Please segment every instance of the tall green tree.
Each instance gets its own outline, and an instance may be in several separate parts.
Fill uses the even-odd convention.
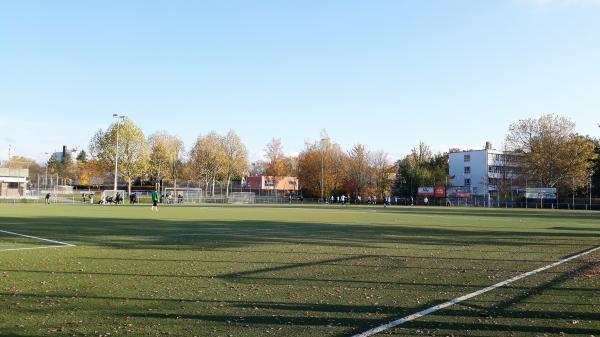
[[[421,142],[418,146],[412,149],[410,154],[396,163],[397,170],[393,186],[393,194],[406,197],[415,196],[419,187],[445,184],[448,178],[448,153],[441,153],[433,154],[433,151],[425,143]]]
[[[176,188],[178,176],[182,173],[184,146],[183,141],[176,136],[169,134],[166,132],[157,132],[148,137],[149,153],[149,171],[152,176],[157,182],[161,182],[164,177],[171,181]]]
[[[76,158],[76,160],[80,163],[86,163],[87,161],[87,153],[83,150],[81,150],[78,154]]]
[[[321,140],[311,143],[305,143],[305,149],[298,155],[298,177],[303,191],[306,196],[311,196],[315,197],[320,196],[322,186],[325,198],[333,194],[342,192],[346,183],[347,167],[347,155],[342,149],[339,144],[333,142],[324,134]],[[321,173],[323,173],[323,179],[321,179]]]
[[[214,195],[215,189],[215,182],[218,179],[222,169],[221,164],[224,160],[223,158],[225,151],[223,147],[224,142],[223,137],[214,131],[213,131],[205,136],[199,136],[190,151],[188,165],[191,176],[205,186],[205,192],[211,191],[211,195]]]
[[[117,139],[117,131],[118,133],[119,146],[118,153],[118,165],[119,175],[127,182],[129,194],[130,193],[133,180],[147,173],[149,158],[149,150],[147,142],[143,132],[130,118],[125,118],[121,121],[111,124],[107,130],[98,130],[90,142],[90,152],[93,158],[103,161],[109,167],[114,167]]]
[[[347,181],[347,187],[354,196],[364,195],[369,185],[374,183],[373,174],[370,164],[371,159],[371,153],[366,150],[365,146],[361,144],[357,144],[349,151],[346,165],[347,171],[346,179]]]
[[[382,151],[371,152],[370,159],[370,166],[372,171],[375,190],[378,197],[382,198],[391,194],[395,174],[394,169],[394,165],[391,164],[387,154]]]
[[[321,184],[321,163],[322,153],[317,143],[307,143],[304,148],[300,153],[298,157],[298,176],[300,185],[299,187],[303,192],[304,195],[314,197],[320,196]]]
[[[223,176],[226,183],[226,196],[229,196],[229,189],[232,179],[242,178],[248,171],[248,158],[246,148],[237,134],[231,129],[223,139],[222,137],[223,144],[222,148],[224,150],[221,163]]]
[[[580,188],[586,186],[589,178],[592,174],[595,162],[598,156],[596,152],[596,145],[590,138],[579,135],[575,131],[575,124],[571,119],[552,114],[548,114],[537,118],[524,119],[510,125],[506,139],[507,149],[521,153],[525,170],[524,175],[532,182],[536,182],[543,187],[556,187],[564,193],[575,188]]]
[[[267,145],[265,151],[267,162],[266,174],[270,176],[284,176],[288,175],[288,170],[286,166],[286,159],[283,150],[281,139],[277,138],[273,138]]]

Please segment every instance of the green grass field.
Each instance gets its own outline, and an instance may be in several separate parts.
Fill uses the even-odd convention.
[[[407,315],[600,245],[600,213],[587,212],[442,208],[320,207],[253,207],[162,207],[158,215],[145,206],[17,205],[0,204],[0,230],[77,245],[73,246],[0,232],[0,336],[348,336]],[[600,252],[596,252],[382,333],[386,336],[559,336],[600,336]]]

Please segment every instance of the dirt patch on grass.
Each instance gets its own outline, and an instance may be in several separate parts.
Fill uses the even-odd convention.
[[[594,277],[599,277],[600,275],[600,260],[589,260],[585,262],[587,266],[581,271],[574,276],[579,278],[583,277],[587,277],[585,278]]]

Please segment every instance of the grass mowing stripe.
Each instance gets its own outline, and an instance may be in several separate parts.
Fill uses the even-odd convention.
[[[64,242],[48,239],[22,234],[8,231],[2,230],[0,230],[0,232],[14,235],[24,237],[35,239],[48,242],[60,244],[67,246],[74,246],[76,245]]]
[[[507,280],[503,281],[482,289],[453,299],[435,306],[431,307],[410,315],[390,322],[358,334],[353,335],[352,337],[368,337],[403,324],[409,322],[451,306],[480,295],[485,293],[507,285],[519,280],[565,263],[596,251],[600,250],[600,246],[596,247],[560,260],[551,264],[539,268],[516,276]]]

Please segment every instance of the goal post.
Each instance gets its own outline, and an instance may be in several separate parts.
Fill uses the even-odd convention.
[[[255,198],[256,196],[254,192],[233,192],[229,194],[228,203],[233,204],[254,204],[255,202]]]
[[[163,203],[183,204],[186,203],[198,203],[202,202],[203,198],[203,192],[202,188],[190,188],[186,187],[180,188],[173,188],[169,187],[163,189]]]
[[[125,199],[127,198],[128,194],[126,190],[103,190],[101,196],[101,202],[108,202],[108,200],[113,200],[112,203],[115,200],[117,195],[119,195],[121,199],[121,203],[124,203]]]

